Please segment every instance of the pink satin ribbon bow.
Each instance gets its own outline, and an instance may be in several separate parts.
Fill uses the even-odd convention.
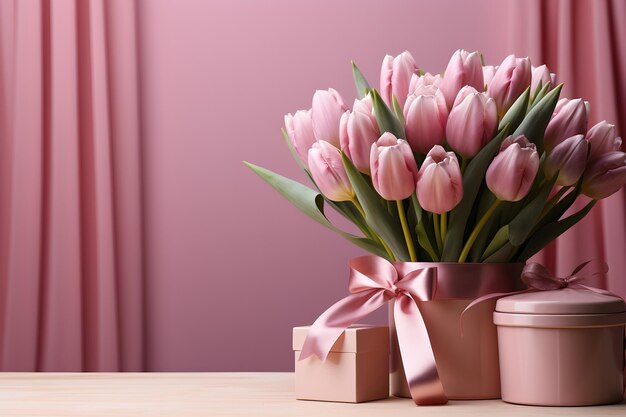
[[[406,377],[413,400],[417,405],[432,405],[445,404],[448,400],[445,395],[436,365],[433,351],[425,324],[416,301],[427,301],[433,298],[437,284],[437,267],[426,267],[401,275],[393,264],[381,258],[370,256],[364,256],[350,260],[349,290],[351,294],[336,303],[319,316],[310,328],[299,358],[300,361],[314,354],[324,361],[333,345],[345,329],[390,301],[394,299],[394,316],[398,342]]]
[[[462,315],[475,306],[480,303],[487,300],[518,294],[539,291],[556,290],[564,288],[578,288],[588,290],[596,293],[620,298],[619,296],[609,291],[584,285],[581,282],[596,275],[604,274],[608,272],[608,266],[604,261],[594,260],[589,260],[577,266],[570,275],[562,278],[554,276],[544,265],[534,262],[527,263],[524,268],[521,275],[521,280],[528,287],[520,291],[504,293],[494,293],[485,295],[476,299],[465,308]]]

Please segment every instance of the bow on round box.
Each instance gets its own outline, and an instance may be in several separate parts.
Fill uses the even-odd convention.
[[[418,405],[439,405],[447,403],[448,399],[445,395],[428,331],[419,307],[419,302],[446,299],[475,299],[467,307],[463,313],[487,300],[530,291],[550,290],[574,286],[609,295],[616,295],[604,290],[585,286],[579,282],[590,276],[607,272],[607,264],[590,261],[582,264],[567,278],[555,278],[541,265],[534,263],[526,265],[520,277],[528,288],[521,291],[510,291],[491,274],[477,275],[471,280],[448,271],[460,265],[442,263],[411,270],[406,268],[407,263],[394,264],[382,258],[374,256],[356,257],[350,261],[349,290],[351,294],[334,304],[318,317],[311,327],[302,349],[299,360],[315,355],[324,361],[332,346],[346,328],[362,319],[388,302],[393,300],[394,322],[404,370],[412,399]]]

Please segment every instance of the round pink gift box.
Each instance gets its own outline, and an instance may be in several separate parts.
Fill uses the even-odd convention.
[[[494,322],[497,326],[502,399],[507,402],[530,405],[565,406],[597,405],[621,402],[624,397],[624,326],[626,322],[626,307],[622,299],[583,289],[564,288],[559,290],[524,293],[503,298],[497,301]]]

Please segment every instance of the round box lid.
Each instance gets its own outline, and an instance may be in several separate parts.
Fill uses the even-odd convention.
[[[626,311],[626,306],[624,302],[621,298],[600,294],[594,292],[589,290],[573,288],[566,288],[558,290],[529,292],[510,296],[499,299],[496,304],[496,311],[504,313],[545,314],[565,315],[574,314],[601,314],[620,313]]]

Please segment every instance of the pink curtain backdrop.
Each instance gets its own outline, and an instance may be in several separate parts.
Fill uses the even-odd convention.
[[[0,366],[2,370],[40,371],[143,370],[143,341],[142,240],[137,65],[135,45],[135,17],[133,3],[125,0],[3,0],[0,4],[0,132],[1,159],[0,218]]]
[[[534,0],[525,2],[512,2],[510,11],[511,31],[511,51],[519,55],[529,55],[534,62],[544,62],[552,71],[557,73],[559,82],[564,82],[563,95],[567,97],[582,97],[591,103],[590,126],[604,119],[616,125],[623,138],[626,127],[626,3],[620,0],[580,1],[559,0],[551,1]],[[550,245],[534,259],[544,263],[561,276],[569,274],[577,264],[584,260],[594,258],[606,260],[610,267],[610,272],[595,283],[626,297],[626,193],[623,189],[609,198],[601,201],[576,227],[571,229]],[[585,204],[579,204],[579,210]]]
[[[624,27],[626,13],[621,2],[583,0],[578,2],[493,0],[388,1],[360,0],[303,2],[223,0],[0,0],[0,369],[9,370],[291,371],[291,327],[311,323],[322,310],[346,293],[348,259],[363,252],[304,217],[242,165],[246,159],[304,182],[279,133],[284,113],[309,107],[313,90],[336,87],[349,102],[354,96],[349,61],[354,58],[370,80],[376,80],[383,55],[409,49],[423,68],[441,71],[455,49],[481,50],[491,64],[500,62],[510,51],[547,64],[567,83],[566,95],[581,95],[592,102],[594,121],[601,117],[624,127],[626,63]],[[597,207],[585,222],[541,256],[561,273],[591,257],[606,258],[612,270],[601,284],[625,296],[626,201],[622,192]]]

